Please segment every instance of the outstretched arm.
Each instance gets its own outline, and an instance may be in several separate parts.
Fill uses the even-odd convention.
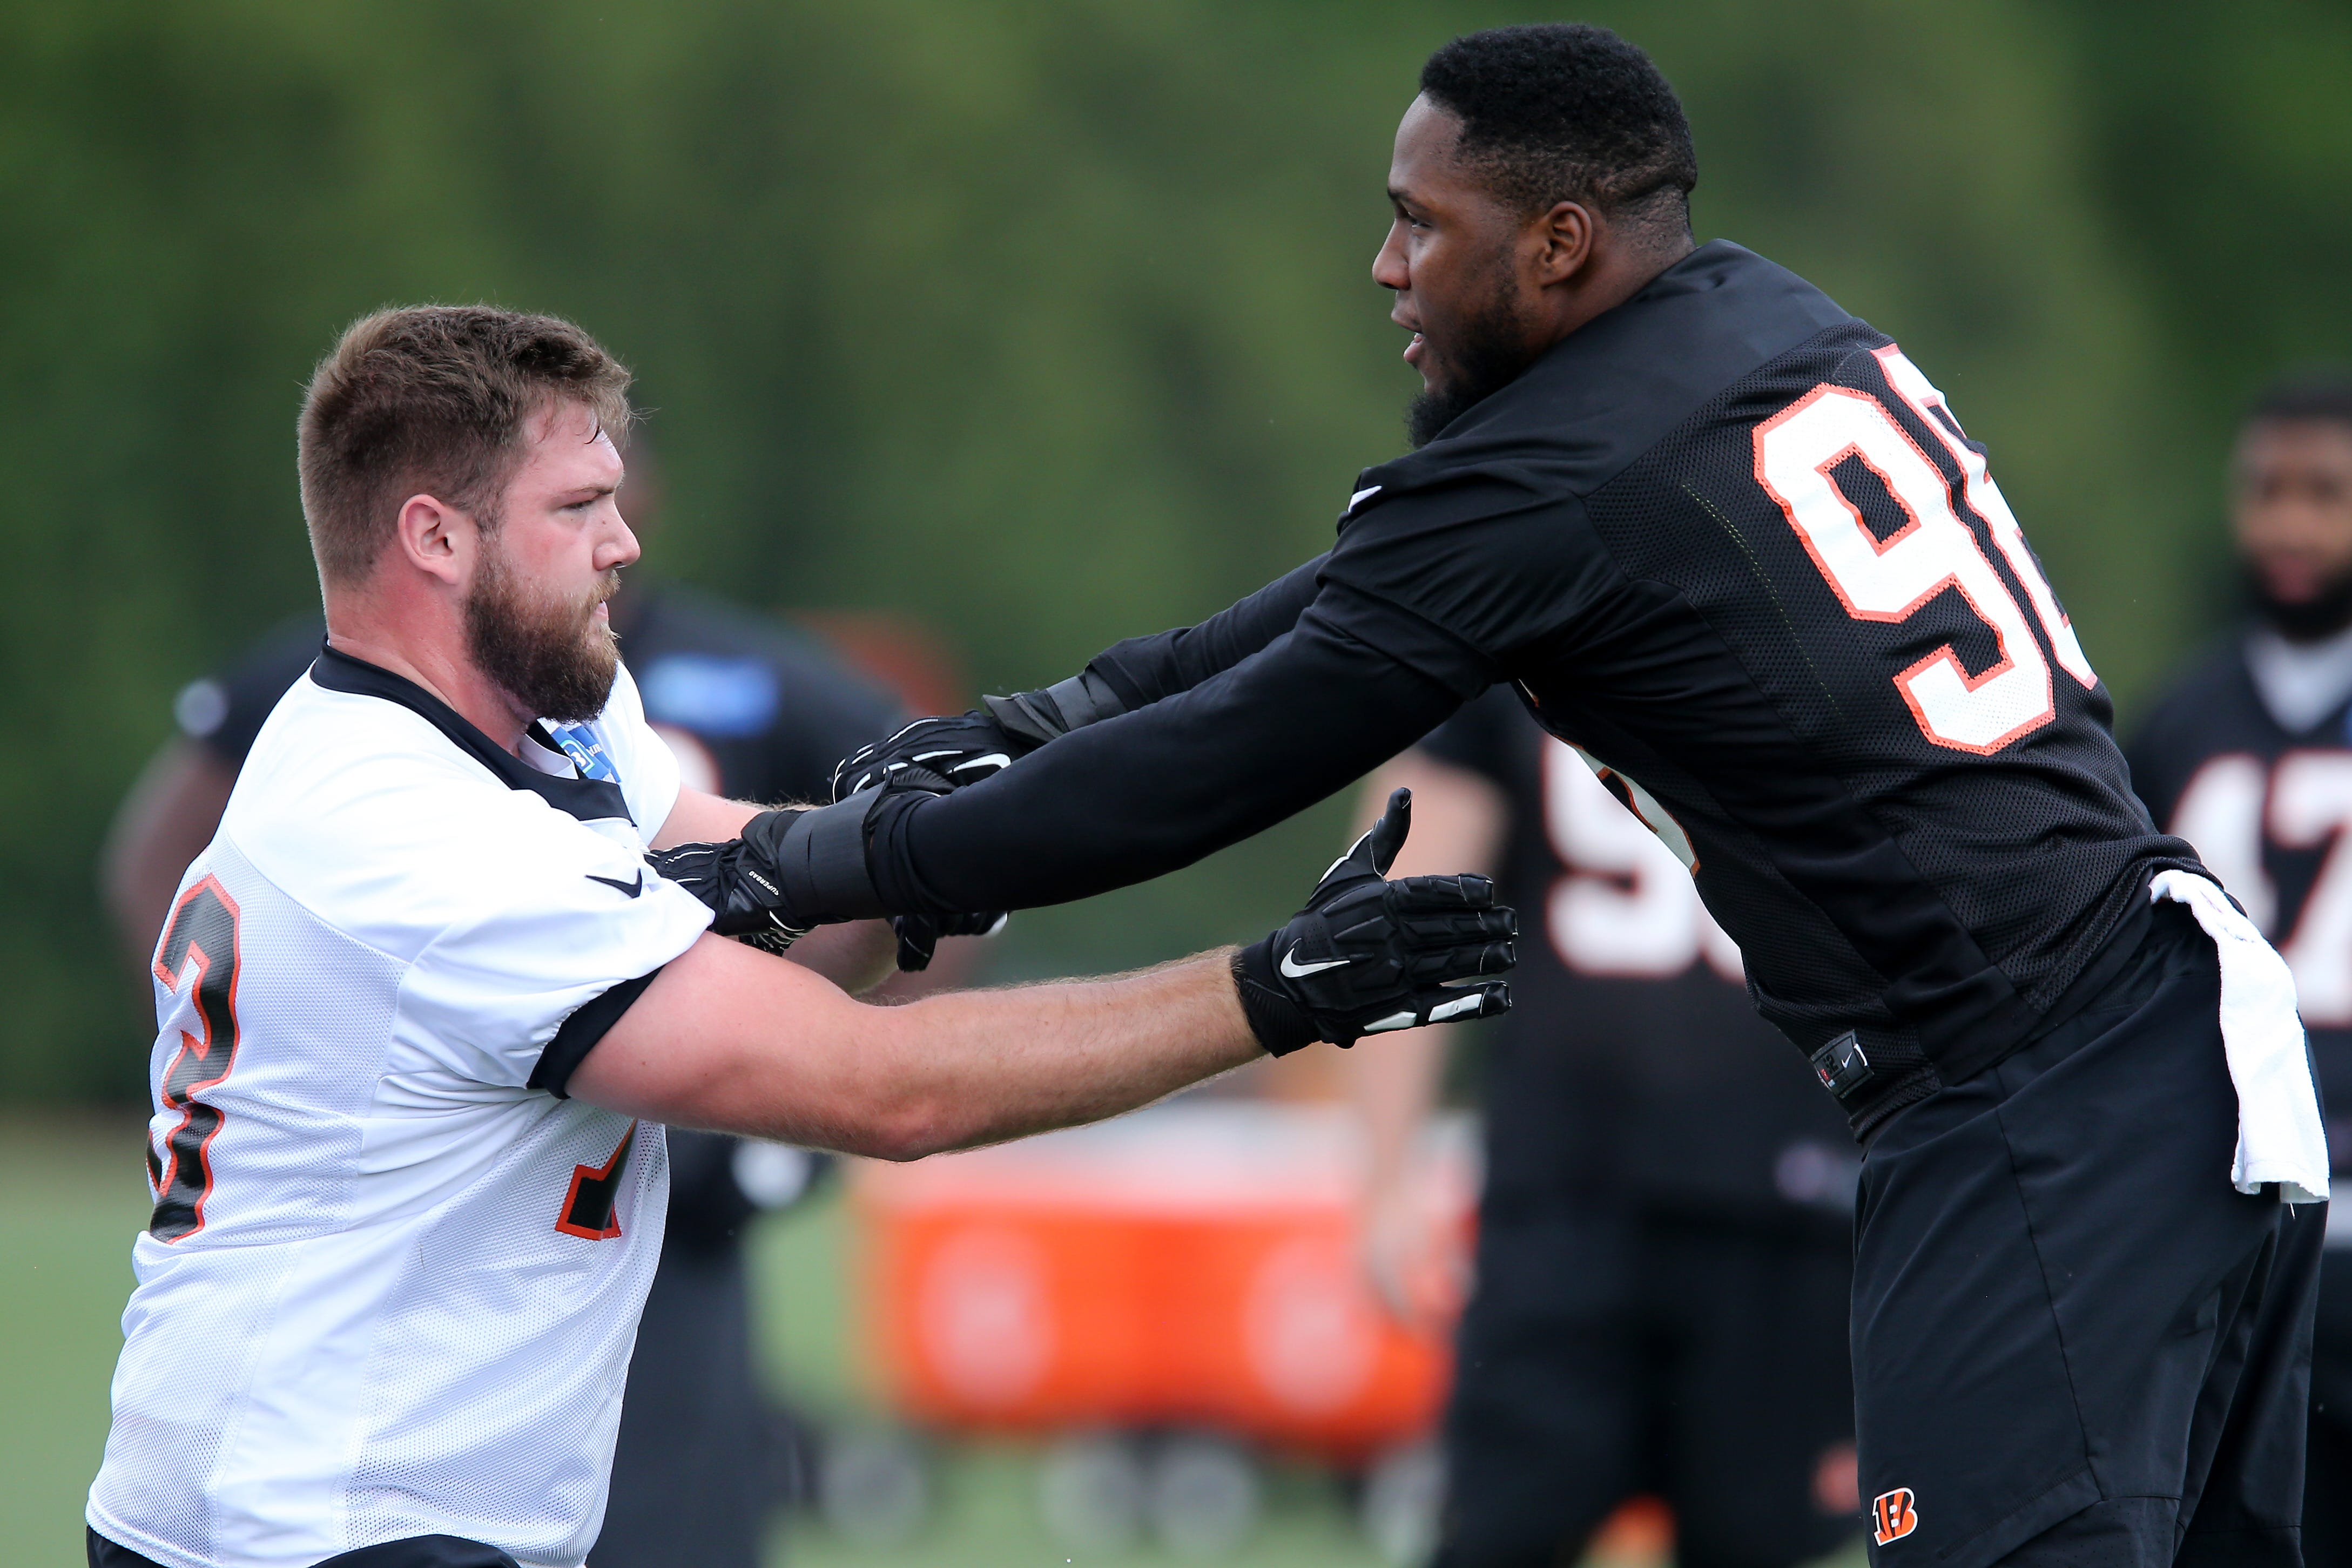
[[[992,777],[950,792],[917,760],[889,782],[815,811],[766,813],[746,824],[735,843],[688,845],[650,857],[664,875],[686,883],[719,911],[722,934],[772,926],[797,934],[824,923],[883,914],[928,915],[1023,908],[1069,901],[1160,875],[1244,838],[1335,792],[1412,744],[1496,677],[1475,655],[1457,655],[1452,686],[1346,631],[1328,615],[1328,595],[1273,644],[1203,685],[1139,710],[1074,731]]]
[[[1328,551],[1195,626],[1122,641],[1095,657],[1087,668],[1110,686],[1129,711],[1192,688],[1243,661],[1292,629],[1315,599]]]
[[[810,972],[727,939],[707,936],[666,968],[574,1071],[569,1092],[592,1103],[663,1122],[900,1160],[1087,1122],[1141,1105],[1262,1054],[1235,994],[1229,950],[1118,979],[942,995],[897,1008],[862,1005]]]
[[[903,1159],[1112,1115],[1270,1051],[1506,1011],[1508,988],[1488,978],[1512,967],[1515,922],[1480,876],[1384,880],[1409,826],[1410,795],[1400,790],[1379,823],[1323,875],[1302,912],[1259,943],[1118,979],[940,996],[898,1009],[860,1006],[824,982],[761,953],[708,935],[661,971],[558,1088],[604,1106],[669,1122]]]
[[[1078,674],[1036,691],[983,698],[987,711],[919,719],[843,758],[835,777],[836,800],[881,781],[911,764],[927,768],[954,786],[982,779],[1053,739],[1196,687],[1262,650],[1294,628],[1318,592],[1327,553],[1198,624],[1124,641],[1098,654]]]
[[[986,780],[941,797],[908,793],[883,801],[871,821],[866,862],[882,905],[892,910],[1015,909],[1065,902],[1159,876],[1245,838],[1339,790],[1420,738],[1486,683],[1453,690],[1332,624],[1319,605],[1265,649],[1197,687],[1068,735]]]

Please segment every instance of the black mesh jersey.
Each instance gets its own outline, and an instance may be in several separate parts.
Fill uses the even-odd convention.
[[[1417,452],[1361,474],[1331,554],[1201,628],[1119,645],[1093,667],[1140,708],[1066,736],[981,786],[885,814],[871,859],[886,898],[995,908],[1076,896],[1181,864],[1333,790],[1408,744],[1488,685],[1513,682],[1543,725],[1646,790],[1653,825],[1689,851],[1705,903],[1743,949],[1755,998],[1768,1018],[1809,1052],[1853,1030],[1877,1063],[1934,1060],[1946,1077],[1966,1076],[2032,1033],[2136,910],[2154,867],[2195,864],[2189,846],[2153,829],[2110,734],[2111,707],[1985,465],[1936,390],[1888,340],[1791,274],[1731,244],[1715,242],[1572,335]]]
[[[1496,871],[1499,895],[1521,913],[1513,1011],[1487,1030],[1480,1060],[1487,1210],[1541,1214],[1563,1203],[1779,1227],[1810,1217],[1834,1226],[1847,1222],[1857,1166],[1839,1113],[1748,1000],[1738,948],[1706,913],[1684,867],[1609,791],[1577,752],[1538,729],[1504,687],[1472,702],[1421,742],[1424,755],[1491,781],[1507,803],[1507,826]]]
[[[2242,635],[2233,635],[2187,664],[2133,737],[2129,751],[2133,780],[2158,822],[2195,845],[2200,856],[2276,945],[2291,966],[2329,1118],[2328,1140],[2336,1174],[2352,1176],[2352,704],[2342,705],[2308,730],[2290,733],[2273,718],[2252,684]]]

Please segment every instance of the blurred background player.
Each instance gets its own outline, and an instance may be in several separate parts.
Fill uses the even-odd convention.
[[[1446,1568],[1540,1568],[1578,1560],[1596,1529],[1630,1496],[1655,1494],[1674,1511],[1680,1568],[1767,1568],[1825,1555],[1855,1531],[1857,1513],[1846,1318],[1857,1160],[1843,1118],[1747,999],[1738,949],[1704,910],[1686,871],[1569,747],[1541,733],[1507,689],[1475,701],[1373,777],[1363,800],[1372,816],[1391,787],[1413,789],[1417,833],[1404,854],[1490,871],[1524,921],[1514,1012],[1482,1036],[1485,1165],[1475,1289],[1459,1330],[1455,1382],[1444,1437],[1449,1495],[1436,1560]],[[1429,1030],[1352,1060],[1373,1155],[1364,1245],[1375,1289],[1399,1315],[1424,1319],[1439,1241],[1411,1153],[1438,1099],[1444,1048]]]
[[[2336,1175],[2352,1166],[2352,373],[2300,376],[2273,387],[2252,407],[2239,433],[2230,479],[2231,525],[2252,610],[2242,623],[2184,666],[2137,736],[2129,756],[2135,785],[2158,821],[2189,841],[2289,961],[2322,1088]],[[2314,1568],[2352,1565],[2352,1226],[2331,1210],[2315,1341],[2304,1550]]]
[[[713,1568],[757,1568],[769,1513],[793,1496],[807,1462],[805,1429],[763,1398],[754,1367],[743,1235],[750,1219],[803,1198],[823,1173],[825,1155],[717,1134],[671,1129],[669,1223],[633,1356],[604,1525],[594,1552],[599,1568],[660,1568],[687,1561]],[[650,719],[673,749],[687,786],[739,800],[771,802],[825,799],[835,759],[863,740],[903,722],[900,702],[808,635],[686,588],[630,576],[610,611]],[[229,670],[185,687],[174,705],[180,735],[159,752],[121,811],[104,862],[107,893],[128,956],[143,977],[171,895],[186,866],[211,839],[246,754],[271,708],[318,656],[324,625],[307,615],[264,634]],[[629,445],[625,511],[641,538],[658,528],[662,496],[649,443],[639,434]],[[888,988],[902,995],[922,982],[902,975]],[[960,955],[949,947],[938,972],[953,973]]]

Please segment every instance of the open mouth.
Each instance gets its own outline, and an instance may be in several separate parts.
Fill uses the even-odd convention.
[[[1424,340],[1420,332],[1414,331],[1402,353],[1402,357],[1408,363],[1418,367],[1424,350]]]

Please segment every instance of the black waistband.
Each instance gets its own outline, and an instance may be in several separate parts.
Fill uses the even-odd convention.
[[[513,1557],[496,1547],[447,1535],[430,1535],[377,1544],[324,1559],[316,1568],[519,1568]],[[86,1532],[89,1568],[162,1568],[156,1562],[90,1529]]]
[[[2012,1037],[1990,1039],[1932,1061],[1915,1046],[1889,1051],[1865,1045],[1861,1050],[1878,1053],[1855,1071],[1847,1061],[1855,1053],[1853,1035],[1842,1036],[1812,1053],[1816,1071],[1840,1101],[1857,1141],[1864,1144],[1895,1113],[1927,1098],[1947,1085],[1965,1082],[2033,1044],[2093,1008],[2129,1005],[2154,986],[2152,961],[2177,941],[2201,938],[2201,930],[2185,906],[2168,903],[2158,904],[2144,897],[2135,904],[2083,971],[2030,1030]],[[1853,1082],[1843,1094],[1833,1079],[1842,1068],[1853,1073]]]

